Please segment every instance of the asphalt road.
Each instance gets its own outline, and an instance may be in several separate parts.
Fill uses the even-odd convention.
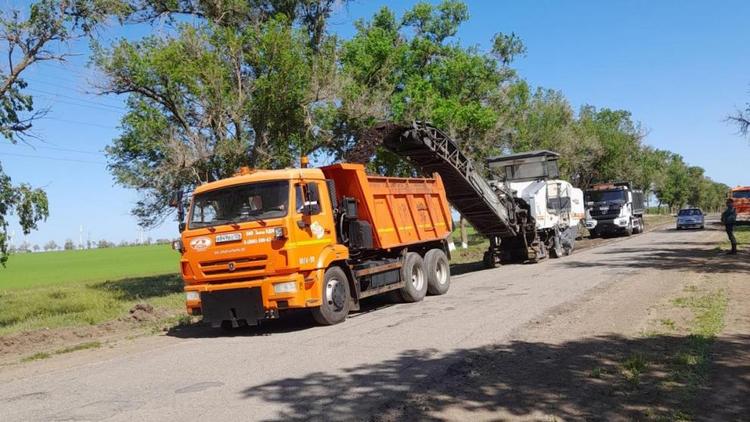
[[[135,341],[131,344],[104,350],[85,351],[54,358],[54,362],[38,362],[14,371],[0,373],[0,421],[67,420],[283,420],[306,419],[336,420],[365,419],[386,408],[391,400],[413,389],[429,387],[431,373],[437,376],[449,369],[450,361],[423,357],[442,356],[457,351],[512,340],[514,331],[551,309],[593,293],[601,283],[624,282],[640,273],[664,264],[679,265],[680,251],[705,239],[705,231],[675,231],[671,227],[628,238],[618,239],[564,258],[531,265],[512,265],[493,270],[478,271],[455,277],[449,293],[414,304],[373,303],[367,310],[353,315],[345,323],[330,327],[316,327],[301,315],[227,337],[214,330],[194,329]]]

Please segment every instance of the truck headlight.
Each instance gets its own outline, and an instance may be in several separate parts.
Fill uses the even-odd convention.
[[[286,282],[278,283],[274,284],[274,292],[277,294],[287,293],[291,293],[296,292],[296,283],[293,281],[288,281],[290,282]]]
[[[626,226],[628,223],[628,219],[626,218],[620,218],[616,220],[615,223],[620,226]]]
[[[186,292],[186,301],[200,301],[200,293],[196,291],[190,291]]]

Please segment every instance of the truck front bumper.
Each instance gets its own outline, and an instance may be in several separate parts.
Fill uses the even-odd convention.
[[[187,312],[192,315],[203,315],[204,321],[219,325],[222,321],[244,320],[251,325],[255,325],[261,319],[278,317],[279,310],[320,306],[319,294],[314,293],[319,290],[316,282],[318,274],[314,271],[305,278],[302,273],[296,273],[280,276],[272,276],[250,281],[187,285],[185,289],[187,296],[186,304]]]
[[[618,233],[625,232],[627,228],[627,221],[623,226],[621,218],[617,218],[617,219],[597,220],[595,226],[590,230],[600,234],[607,233]]]

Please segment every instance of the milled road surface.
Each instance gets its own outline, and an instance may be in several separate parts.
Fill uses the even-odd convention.
[[[110,349],[77,352],[0,373],[0,421],[95,420],[286,420],[305,419],[336,420],[369,419],[388,409],[388,403],[417,388],[429,390],[429,384],[450,369],[451,359],[428,359],[449,355],[456,356],[456,351],[511,341],[515,331],[553,309],[577,302],[589,295],[601,294],[601,286],[624,283],[654,270],[654,255],[661,250],[678,257],[681,249],[707,244],[707,236],[717,237],[718,232],[677,231],[669,228],[621,239],[557,260],[550,260],[534,265],[514,265],[456,276],[448,294],[413,304],[384,304],[351,316],[345,323],[330,327],[316,327],[301,315],[229,336],[213,330],[195,329],[144,339]]]

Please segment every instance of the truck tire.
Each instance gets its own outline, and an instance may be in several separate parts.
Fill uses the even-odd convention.
[[[625,231],[625,235],[628,236],[632,236],[634,232],[633,224],[633,220],[631,219],[626,227]]]
[[[424,262],[421,256],[417,253],[413,252],[409,252],[406,256],[401,271],[401,278],[405,282],[405,286],[400,289],[400,294],[404,302],[417,302],[422,300],[425,296],[427,292],[427,280],[425,276]]]
[[[564,250],[562,245],[562,241],[559,233],[556,233],[552,240],[552,248],[549,249],[549,254],[551,258],[559,258],[563,256]]]
[[[450,265],[447,257],[443,250],[439,249],[431,249],[425,254],[424,261],[425,270],[427,278],[427,290],[430,295],[440,295],[444,294],[449,290],[450,284]]]
[[[322,302],[321,306],[312,310],[312,315],[316,322],[322,325],[333,325],[344,321],[349,313],[350,305],[350,298],[349,283],[346,275],[340,267],[331,267],[325,271],[322,289]]]
[[[638,234],[640,234],[644,232],[643,222],[643,218],[638,218],[634,220],[636,224],[634,224],[633,233]]]
[[[483,257],[483,264],[484,268],[489,269],[499,268],[499,264],[497,261],[495,254],[488,250],[484,252]]]

